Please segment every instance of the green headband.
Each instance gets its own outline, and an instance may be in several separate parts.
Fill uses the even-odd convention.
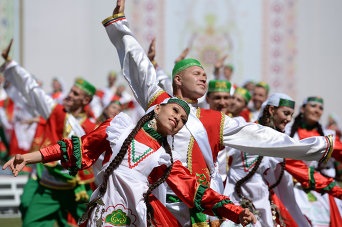
[[[190,58],[186,59],[184,59],[176,63],[172,71],[172,78],[180,72],[190,67],[195,66],[201,67],[203,69],[202,65],[201,64],[198,60]]]
[[[172,103],[173,103],[177,104],[183,108],[187,115],[189,115],[190,112],[190,108],[188,104],[184,101],[180,99],[176,98],[170,98],[167,102],[167,104]]]
[[[261,87],[263,87],[267,92],[268,93],[270,89],[269,85],[265,82],[263,82],[263,81],[258,83],[254,86]]]
[[[234,71],[234,66],[232,64],[229,64],[225,65],[225,67],[230,68],[231,71]]]
[[[323,98],[315,96],[311,96],[313,97],[308,97],[305,103],[310,102],[317,102],[322,104],[323,106]]]
[[[230,93],[231,85],[231,83],[227,80],[210,80],[209,83],[208,88],[208,92],[225,92]]]
[[[295,102],[291,100],[280,98],[278,106],[281,107],[279,106],[284,106],[289,107],[293,109],[294,109],[295,105]]]
[[[96,90],[95,86],[94,86],[90,83],[82,78],[77,78],[75,82],[75,86],[79,87],[81,89],[87,93],[88,95],[93,96],[95,94]]]
[[[234,94],[238,94],[242,96],[245,100],[248,105],[249,100],[250,102],[251,96],[250,92],[246,89],[241,87],[237,87],[234,92]]]

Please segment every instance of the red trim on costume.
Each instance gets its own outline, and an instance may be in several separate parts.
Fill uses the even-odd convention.
[[[156,96],[154,100],[151,100],[151,104],[150,102],[148,108],[150,108],[152,106],[162,103],[165,99],[170,98],[170,96],[167,92],[163,91],[159,94],[158,94],[157,98]]]
[[[58,144],[56,144],[40,149],[40,152],[42,156],[43,160],[43,161],[41,162],[46,163],[59,160],[62,158],[62,153]]]

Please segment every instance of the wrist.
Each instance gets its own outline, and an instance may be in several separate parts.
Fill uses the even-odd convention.
[[[155,68],[156,67],[158,66],[158,65],[156,61],[154,60],[152,60],[151,62]]]
[[[126,15],[123,13],[116,13],[118,14],[113,14],[113,18],[116,18],[123,17]]]

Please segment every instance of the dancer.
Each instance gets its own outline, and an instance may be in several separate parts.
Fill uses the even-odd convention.
[[[169,138],[179,150],[175,156],[175,160],[180,160],[184,166],[197,176],[199,182],[204,185],[210,186],[219,192],[223,192],[223,186],[221,178],[218,173],[215,164],[218,152],[226,146],[230,146],[256,154],[298,158],[312,159],[324,161],[332,145],[332,139],[328,137],[316,137],[297,142],[286,135],[269,128],[252,123],[244,124],[225,115],[221,112],[197,108],[197,100],[205,94],[207,87],[207,78],[203,68],[199,61],[194,59],[183,59],[175,64],[172,74],[173,84],[173,95],[191,103],[191,112],[186,127],[182,128],[173,138]],[[146,111],[150,106],[161,102],[165,99],[171,96],[158,86],[155,68],[146,55],[143,49],[133,36],[129,28],[128,23],[124,15],[124,0],[119,0],[113,15],[103,21],[109,38],[117,49],[123,73],[139,102]],[[191,210],[170,190],[166,188],[167,207],[172,211],[183,226],[194,224],[201,224],[205,225],[207,217],[197,210]]]
[[[198,184],[195,177],[177,160],[172,166],[172,154],[171,149],[166,139],[166,135],[174,135],[183,127],[187,120],[190,109],[186,102],[176,98],[167,99],[166,104],[157,105],[134,126],[127,114],[121,113],[111,120],[104,123],[91,133],[80,138],[64,139],[57,144],[23,156],[18,155],[5,164],[4,168],[10,167],[15,177],[25,164],[40,162],[47,162],[60,159],[65,167],[69,168],[71,174],[75,174],[80,168],[89,168],[103,151],[108,155],[113,154],[98,176],[103,179],[101,185],[93,194],[86,213],[81,221],[87,221],[87,226],[106,226],[110,225],[143,226],[150,226],[151,222],[155,226],[180,226],[158,200],[151,196],[152,191],[165,180],[178,196],[189,206],[212,215],[216,215],[228,218],[245,226],[249,223],[255,223],[255,218],[248,210],[232,204],[227,197],[220,195],[209,188]]]

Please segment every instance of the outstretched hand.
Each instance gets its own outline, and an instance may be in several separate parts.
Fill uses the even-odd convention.
[[[225,60],[228,56],[229,55],[225,55],[221,58],[220,58],[216,61],[215,68],[221,68],[223,65]]]
[[[251,211],[247,208],[246,208],[240,213],[239,218],[240,222],[242,226],[246,226],[251,223],[255,224],[257,220],[256,219],[256,218]]]
[[[150,44],[147,55],[150,61],[153,62],[155,57],[156,52],[155,51],[155,46],[156,40],[157,39],[153,38]]]
[[[184,59],[188,54],[190,50],[190,48],[186,47],[188,48],[185,48],[182,52],[178,57],[177,59],[176,57],[175,63],[176,63]]]
[[[2,52],[2,56],[3,58],[6,62],[10,61],[9,53],[13,42],[13,38],[12,38],[9,44],[6,49],[5,48]]]
[[[19,154],[16,154],[16,155],[3,165],[2,169],[4,170],[8,167],[10,168],[14,176],[17,176],[21,170],[25,167],[26,163],[26,162],[23,156]]]
[[[113,15],[116,14],[124,13],[125,4],[125,0],[117,0],[117,3],[115,8],[113,12]]]

